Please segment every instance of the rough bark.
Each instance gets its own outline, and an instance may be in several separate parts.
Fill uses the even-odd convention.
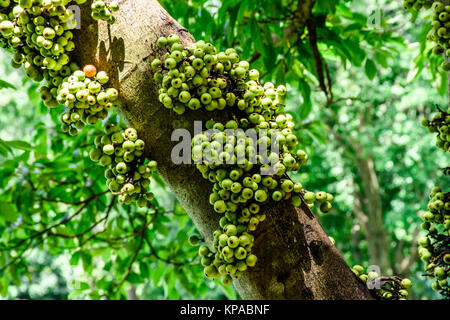
[[[150,64],[153,58],[160,56],[164,52],[155,45],[158,37],[176,32],[185,44],[192,42],[193,38],[185,29],[172,19],[156,0],[129,0],[120,2],[120,11],[114,14],[117,20],[111,27],[102,22],[97,23],[89,18],[87,6],[82,7],[82,29],[76,32],[77,59],[80,64],[93,63],[103,70],[107,70],[111,76],[113,85],[120,90],[120,97],[123,104],[120,111],[131,126],[135,127],[146,142],[146,154],[158,161],[159,173],[187,211],[201,233],[210,245],[213,231],[217,229],[219,216],[215,214],[208,200],[212,185],[202,177],[193,165],[174,165],[171,160],[171,149],[177,142],[171,142],[171,134],[174,128],[184,127],[192,132],[194,120],[206,120],[212,117],[219,121],[230,117],[228,112],[212,113],[204,111],[186,112],[183,116],[179,116],[163,107],[157,100],[157,85],[153,79]],[[233,284],[244,299],[372,299],[364,284],[359,281],[346,264],[338,251],[331,243],[315,217],[307,207],[296,209],[288,203],[281,204],[269,204],[263,209],[267,216],[266,221],[260,225],[255,235],[256,240],[255,253],[259,258],[257,266],[249,271]]]

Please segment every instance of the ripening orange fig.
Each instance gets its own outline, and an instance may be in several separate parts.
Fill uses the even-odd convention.
[[[87,77],[91,78],[95,76],[97,72],[97,70],[95,66],[91,64],[89,64],[84,66],[83,71]]]

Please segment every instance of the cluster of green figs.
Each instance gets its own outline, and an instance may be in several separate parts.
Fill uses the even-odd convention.
[[[435,280],[431,287],[445,296],[450,297],[449,281],[450,271],[450,192],[444,193],[440,187],[435,187],[430,194],[430,200],[428,204],[428,211],[422,213],[421,217],[423,221],[422,228],[428,233],[419,240],[419,255],[426,265],[427,277]]]
[[[428,205],[428,210],[422,213],[421,217],[423,221],[422,228],[427,233],[419,241],[419,254],[422,260],[425,262],[426,276],[431,279],[435,280],[432,285],[433,290],[440,292],[443,296],[450,297],[450,288],[449,284],[450,268],[450,192],[443,191],[441,187],[436,186],[430,193],[430,199]],[[446,152],[450,152],[450,134],[449,130],[450,124],[450,108],[445,111],[439,108],[439,112],[430,119],[426,118],[422,120],[422,125],[426,126],[430,132],[437,133],[436,140],[436,146]],[[449,174],[448,167],[443,173]]]
[[[404,0],[403,4],[405,9],[410,10],[412,9],[418,11],[423,8],[427,9],[431,8],[432,4],[433,4],[434,0]]]
[[[61,114],[60,119],[62,123],[61,128],[63,132],[67,132],[71,135],[75,135],[88,124],[93,125],[99,120],[105,119],[108,115],[108,111],[119,105],[118,92],[116,88],[106,86],[109,80],[107,73],[102,71],[95,74],[95,67],[91,65],[87,65],[81,70],[77,70],[70,76],[64,79],[58,90],[57,100],[59,104],[64,104],[66,110]],[[52,97],[50,93],[44,86],[41,90],[41,96],[44,102]]]
[[[72,30],[76,27],[76,18],[68,6],[73,0],[0,0],[0,46],[13,52],[12,66],[18,68],[23,66],[28,77],[38,82],[46,81],[40,88],[40,95],[44,103],[51,108],[63,105],[65,110],[60,116],[62,131],[74,136],[88,124],[93,125],[99,120],[107,119],[108,111],[120,104],[117,89],[108,85],[110,76],[104,71],[97,72],[95,65],[88,64],[81,69],[73,60],[71,52],[75,49]],[[133,128],[123,129],[109,122],[105,127],[105,134],[95,138],[95,147],[90,153],[90,158],[107,168],[105,172],[108,187],[112,193],[117,194],[120,202],[126,204],[136,202],[139,207],[146,207],[153,198],[153,194],[148,189],[152,172],[156,170],[156,161],[146,161],[144,154],[145,143],[137,137],[137,131]],[[115,20],[111,13],[119,9],[117,0],[107,4],[101,0],[94,0],[91,5],[91,16],[96,20],[103,20],[111,24]],[[88,0],[75,0],[74,3],[81,5]]]
[[[317,202],[322,213],[331,211],[333,196],[325,192],[314,193],[304,190],[302,184],[291,180],[286,173],[290,171],[297,171],[309,160],[306,152],[298,148],[298,140],[293,131],[295,125],[292,115],[285,112],[286,87],[268,82],[261,84],[258,70],[250,68],[250,62],[240,59],[235,49],[230,48],[220,53],[212,44],[200,41],[187,46],[181,45],[178,35],[158,38],[158,44],[168,51],[160,58],[152,60],[152,66],[155,70],[154,78],[159,84],[159,101],[167,108],[179,114],[192,110],[221,111],[229,108],[236,115],[235,119],[222,123],[212,119],[206,122],[206,130],[192,138],[192,159],[204,178],[214,184],[208,200],[215,212],[221,216],[218,229],[214,232],[213,248],[203,245],[199,249],[205,275],[212,278],[220,278],[225,285],[231,284],[233,278],[238,278],[247,268],[255,266],[257,258],[252,252],[255,238],[252,234],[266,217],[261,211],[262,206],[271,202],[290,201],[296,208],[304,205],[312,208]]]
[[[426,235],[419,240],[419,254],[426,265],[427,277],[435,280],[432,286],[434,290],[439,292],[446,297],[450,297],[450,289],[448,281],[450,269],[450,192],[443,191],[440,187],[435,187],[430,194],[430,200],[428,204],[428,210],[420,214],[423,220],[422,229],[426,231]],[[450,4],[442,1],[410,0],[405,0],[405,8],[409,9],[413,8],[417,10],[423,8],[427,9],[432,8],[431,21],[431,29],[428,34],[427,39],[432,41],[436,44],[433,49],[433,53],[444,57],[441,67],[443,71],[450,72]],[[422,119],[422,125],[426,127],[430,133],[437,133],[436,140],[436,146],[446,152],[450,152],[450,108],[444,109],[444,111],[438,106],[439,112],[430,119],[426,118]],[[443,174],[450,174],[450,168],[445,168]]]
[[[428,34],[427,39],[432,41],[435,43],[435,47],[433,49],[433,53],[440,56],[444,54],[446,58],[450,57],[450,5],[445,5],[441,2],[434,2],[432,5],[433,12],[432,13],[432,27]],[[441,66],[444,71],[450,71],[450,63],[444,59]]]
[[[365,271],[364,267],[360,265],[356,265],[352,267],[352,270],[357,277],[366,284],[369,289],[374,291],[377,297],[381,299],[388,300],[406,300],[408,296],[408,290],[412,288],[412,281],[407,278],[402,279],[398,277],[383,277],[379,275],[376,271]]]
[[[118,195],[119,202],[126,204],[130,204],[135,201],[139,207],[145,207],[149,205],[154,196],[148,189],[151,182],[152,172],[157,170],[157,164],[154,160],[146,162],[146,157],[144,156],[145,142],[138,138],[137,131],[133,128],[128,128],[124,129],[113,123],[109,123],[104,126],[105,134],[96,137],[94,142],[96,147],[90,150],[90,159],[96,162],[99,162],[102,167],[106,167],[105,176],[107,180],[107,186],[112,193]]]
[[[28,77],[38,82],[45,80],[52,93],[53,98],[46,101],[47,105],[53,107],[57,106],[56,93],[58,86],[62,83],[62,79],[68,76],[79,67],[71,62],[70,54],[75,48],[72,31],[74,19],[74,13],[68,9],[66,1],[36,0],[2,0],[0,4],[0,45],[13,51],[12,66],[17,68],[23,66]]]
[[[450,106],[446,112],[442,110],[433,116],[431,120],[426,118],[422,120],[422,125],[428,128],[429,132],[437,133],[436,146],[441,149],[445,151],[450,152]]]

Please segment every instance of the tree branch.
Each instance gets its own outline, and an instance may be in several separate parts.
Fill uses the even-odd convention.
[[[93,22],[88,13],[88,6],[83,4],[81,24],[84,28],[93,23],[90,33],[83,31],[75,36],[77,48],[81,48],[76,54],[80,65],[91,63],[97,65],[98,69],[108,71],[113,86],[119,89],[122,106],[120,112],[130,125],[137,129],[139,135],[145,142],[146,148],[145,152],[158,162],[158,171],[193,220],[203,237],[211,246],[213,231],[217,229],[219,218],[209,203],[208,195],[211,191],[212,184],[203,178],[194,165],[175,165],[171,159],[172,148],[177,142],[171,141],[172,131],[180,125],[192,133],[195,120],[204,121],[213,118],[217,121],[225,122],[233,117],[231,109],[213,113],[202,110],[187,112],[180,116],[168,110],[158,102],[158,85],[153,79],[153,71],[150,64],[153,58],[160,57],[165,51],[156,45],[157,37],[174,33],[179,35],[182,43],[187,45],[193,42],[193,37],[174,21],[166,22],[170,15],[154,0],[130,0],[121,2],[121,9],[115,13],[116,23],[110,26],[102,22]],[[282,203],[270,203],[264,206],[263,212],[267,217],[255,234],[255,253],[258,257],[258,262],[255,268],[245,272],[234,284],[243,298],[250,299],[368,299],[372,298],[366,287],[359,282],[340,254],[330,241],[320,224],[306,205],[297,210],[289,202]]]

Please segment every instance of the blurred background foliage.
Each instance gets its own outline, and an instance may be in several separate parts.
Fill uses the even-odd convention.
[[[349,264],[378,265],[382,274],[409,277],[414,281],[412,297],[416,299],[439,299],[427,280],[422,277],[423,267],[416,252],[420,221],[418,213],[426,207],[429,190],[436,184],[449,185],[439,168],[447,165],[445,155],[434,147],[434,137],[418,124],[422,118],[436,111],[435,104],[446,104],[446,76],[437,72],[438,58],[432,57],[425,37],[429,22],[427,14],[413,15],[404,11],[400,1],[383,1],[319,0],[315,1],[243,0],[212,1],[192,0],[162,0],[161,4],[198,39],[208,40],[221,49],[236,47],[242,58],[252,61],[252,67],[260,69],[264,80],[287,84],[289,91],[288,107],[298,123],[296,133],[302,145],[310,154],[309,165],[293,177],[311,191],[325,190],[336,195],[332,213],[319,217],[327,233],[331,236]],[[102,170],[94,165],[87,156],[96,132],[101,131],[101,125],[85,130],[74,139],[60,133],[57,116],[61,109],[48,110],[39,99],[38,85],[25,78],[24,71],[11,68],[9,54],[3,50],[0,54],[0,243],[0,296],[5,298],[48,299],[240,299],[233,288],[225,288],[220,283],[204,279],[196,248],[188,244],[188,236],[196,233],[195,226],[159,177],[153,179],[151,187],[156,196],[149,210],[119,206],[114,196],[107,194]],[[300,11],[299,2],[305,7],[312,5],[312,14]]]

